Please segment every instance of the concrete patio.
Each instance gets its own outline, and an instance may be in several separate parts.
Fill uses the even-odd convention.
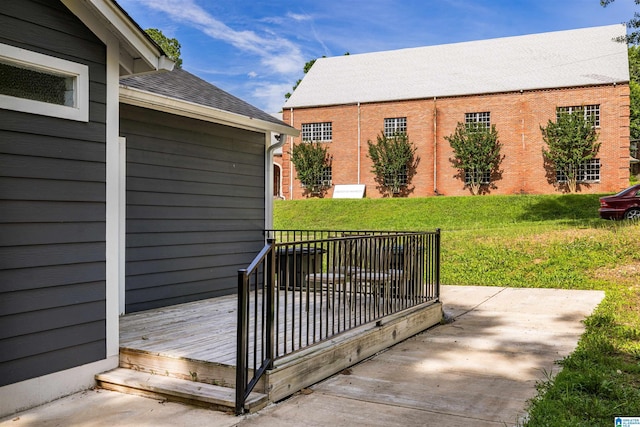
[[[535,383],[560,369],[555,362],[571,353],[584,329],[582,322],[602,300],[604,293],[599,291],[443,286],[442,295],[447,322],[415,336],[282,402],[271,405],[254,415],[238,417],[204,409],[101,390],[86,391],[1,420],[0,426],[154,426],[300,426],[348,425],[375,426],[514,426],[524,417],[527,401],[536,394]]]

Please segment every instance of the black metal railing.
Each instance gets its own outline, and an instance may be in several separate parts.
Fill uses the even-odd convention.
[[[237,415],[243,413],[245,408],[245,402],[266,370],[272,367],[274,358],[274,326],[274,270],[275,262],[274,241],[269,239],[264,247],[248,268],[238,270],[238,304],[236,370],[236,400],[235,411]]]
[[[276,247],[275,350],[274,357],[278,358],[326,340],[338,334],[427,302],[437,301],[439,294],[440,231],[410,233],[334,231],[327,232],[287,231],[280,230],[266,234],[276,237]]]
[[[244,401],[259,379],[262,372],[270,368],[274,360],[327,340],[337,335],[420,305],[438,301],[440,276],[440,231],[427,232],[334,231],[282,230],[267,230],[265,234],[268,243],[248,269],[239,271],[239,287],[237,388],[244,388],[236,391],[236,413],[242,413]],[[247,380],[253,371],[253,379]]]

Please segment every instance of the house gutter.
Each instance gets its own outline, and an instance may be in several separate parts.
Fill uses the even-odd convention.
[[[196,103],[182,100],[142,90],[120,85],[120,94],[119,99],[121,103],[141,107],[205,121],[253,131],[262,132],[268,131],[297,137],[301,133],[292,127],[285,125],[254,118],[206,106]]]

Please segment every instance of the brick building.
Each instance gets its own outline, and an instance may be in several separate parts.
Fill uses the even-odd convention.
[[[627,31],[622,24],[600,27],[408,49],[318,59],[283,108],[283,121],[303,131],[300,137],[288,141],[279,160],[281,172],[281,196],[287,199],[302,198],[304,189],[295,178],[295,170],[288,157],[292,147],[304,139],[325,142],[332,157],[331,167],[327,169],[325,178],[331,185],[325,197],[331,197],[336,184],[365,184],[367,197],[382,197],[371,171],[367,140],[375,141],[380,132],[404,131],[417,148],[418,164],[416,173],[407,186],[409,196],[468,195],[470,191],[451,164],[452,149],[444,137],[452,134],[458,122],[478,122],[496,126],[504,155],[499,176],[492,176],[490,194],[553,193],[566,190],[553,171],[545,166],[542,152],[543,142],[540,126],[555,118],[559,110],[581,107],[594,118],[602,145],[597,158],[585,165],[578,191],[588,193],[614,192],[629,185],[629,76],[626,44],[613,40]]]

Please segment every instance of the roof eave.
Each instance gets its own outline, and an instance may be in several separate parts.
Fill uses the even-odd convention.
[[[578,83],[574,85],[554,86],[544,86],[516,89],[506,89],[498,91],[478,92],[471,92],[467,93],[461,92],[453,92],[445,94],[435,95],[425,95],[413,97],[378,99],[362,99],[358,101],[330,102],[322,104],[298,104],[290,105],[284,104],[283,110],[313,108],[330,107],[350,105],[381,103],[386,103],[404,101],[411,101],[429,99],[456,98],[460,97],[483,96],[510,93],[531,92],[558,89],[567,89],[585,87],[590,87],[605,86],[623,84],[629,84],[629,80],[620,79],[608,82]]]
[[[219,109],[150,92],[121,85],[119,98],[121,103],[127,104],[196,119],[243,129],[252,131],[265,132],[270,132],[288,135],[294,137],[299,137],[300,131],[292,127],[246,116]]]
[[[114,0],[82,0],[81,3],[109,29],[119,41],[121,46],[120,53],[120,76],[140,74],[158,71],[169,71],[173,69],[175,63],[166,56],[162,50]],[[61,0],[72,11],[79,6],[78,0]]]

